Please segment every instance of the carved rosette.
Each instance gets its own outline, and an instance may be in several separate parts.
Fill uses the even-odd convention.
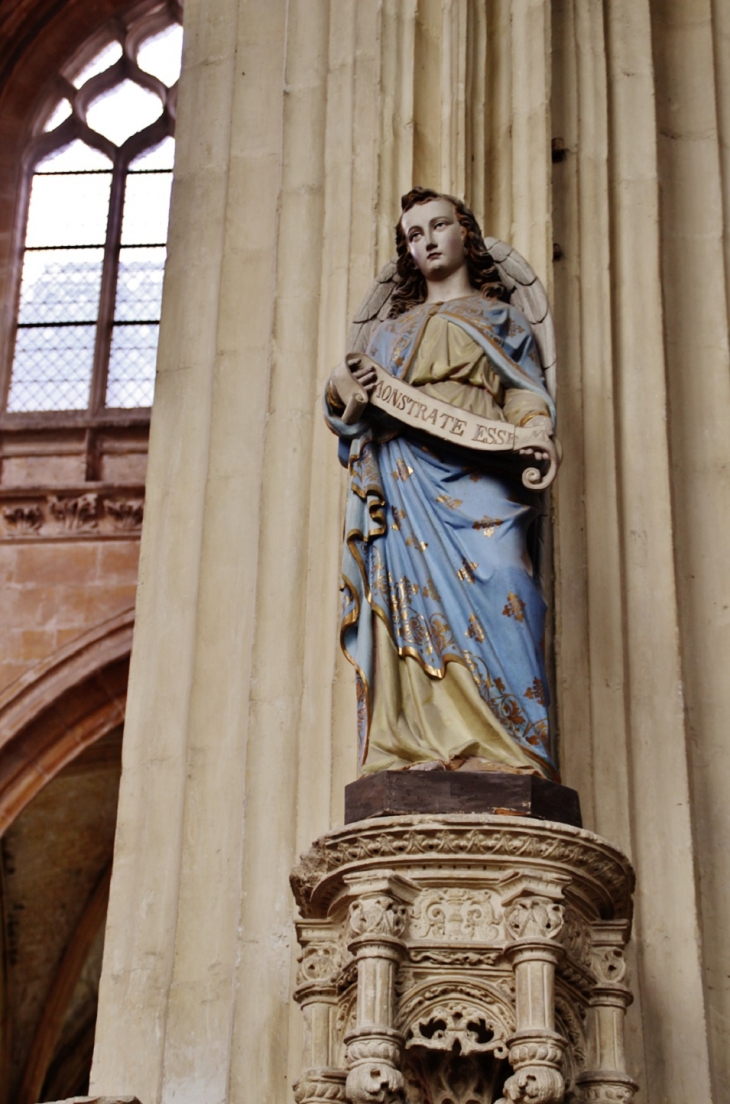
[[[632,872],[625,858],[605,841],[578,828],[500,816],[385,817],[334,831],[314,845],[293,873],[292,883],[303,918],[297,926],[302,948],[296,994],[308,1019],[302,1077],[296,1088],[296,1104],[345,1099],[352,1104],[412,1104],[450,1100],[457,1104],[477,1099],[492,1104],[500,1094],[503,1104],[558,1104],[566,1099],[616,1104],[630,1100],[635,1086],[623,1069],[623,1052],[600,1050],[599,1039],[609,1020],[620,1037],[628,994],[622,951],[630,923]]]

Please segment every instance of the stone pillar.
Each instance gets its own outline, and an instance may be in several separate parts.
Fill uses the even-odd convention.
[[[335,980],[343,961],[337,942],[332,939],[331,926],[324,920],[297,923],[297,936],[302,949],[294,997],[301,1007],[304,1018],[303,1073],[294,1085],[295,1104],[318,1104],[323,1099],[339,1103],[345,1100],[345,1071],[334,1068],[332,1049],[333,1025],[332,1021],[337,995]]]
[[[466,88],[474,75],[467,28],[476,6],[472,3],[362,0],[186,0],[175,175],[160,340],[118,821],[91,1091],[134,1094],[145,1104],[259,1099],[282,1104],[299,1070],[299,1015],[290,1005],[293,930],[285,879],[297,853],[342,817],[342,794],[357,769],[352,671],[338,653],[337,618],[343,480],[320,409],[324,381],[345,348],[348,323],[379,267],[390,256],[399,198],[414,182],[414,104],[420,88],[419,123],[434,141],[434,164],[443,167],[465,136]],[[536,80],[531,86],[530,115],[547,103]],[[472,153],[459,151],[459,189]],[[321,1026],[321,1006],[310,1017]]]
[[[541,1104],[556,1104],[564,1098],[564,1081],[560,1071],[566,1040],[555,1031],[555,970],[562,953],[559,937],[563,927],[562,878],[548,879],[537,877],[517,877],[517,886],[509,888],[503,899],[506,905],[506,925],[511,941],[506,952],[515,974],[516,1031],[509,1039],[509,1062],[516,1073],[505,1084],[505,1095],[509,1101],[537,1101]]]
[[[399,877],[377,877],[356,875],[344,879],[354,899],[350,904],[348,925],[349,935],[348,950],[355,957],[357,973],[357,1006],[355,1030],[345,1038],[348,1068],[346,1095],[351,1104],[366,1104],[376,1099],[386,1104],[401,1097],[404,1084],[400,1063],[403,1036],[394,1029],[396,972],[405,950],[402,938],[407,925],[407,906],[417,894],[417,888]]]
[[[727,776],[723,700],[722,502],[726,493],[727,319],[720,316],[729,291],[719,243],[730,256],[727,96],[714,96],[730,85],[725,4],[701,0],[686,17],[680,1],[590,0],[186,0],[176,164],[115,855],[91,1092],[135,1095],[146,1104],[285,1100],[299,1071],[299,1012],[289,1012],[292,931],[285,878],[297,852],[342,819],[342,791],[356,773],[352,672],[337,652],[336,629],[343,483],[319,409],[323,382],[345,348],[348,321],[391,247],[399,194],[415,182],[463,190],[490,233],[516,243],[553,293],[559,348],[559,411],[566,458],[556,492],[556,697],[564,780],[579,789],[589,825],[630,852],[638,867],[636,1003],[629,1012],[630,1059],[650,1100],[721,1097],[727,1066],[727,847]],[[328,997],[303,998],[312,1030],[310,1062],[322,1063]],[[550,138],[564,141],[551,173]],[[702,348],[702,387],[690,368]],[[703,158],[686,154],[699,135]],[[677,111],[667,88],[682,89]],[[699,308],[712,302],[712,327]]]
[[[629,933],[624,921],[605,921],[592,926],[591,967],[597,981],[590,999],[588,1018],[588,1068],[578,1079],[586,1104],[630,1104],[638,1087],[635,1081],[627,1075],[624,1042],[624,1022],[626,1010],[633,998],[628,986],[628,972],[623,950]]]

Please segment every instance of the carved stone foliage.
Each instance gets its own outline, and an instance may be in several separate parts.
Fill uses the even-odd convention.
[[[489,892],[458,887],[446,887],[427,892],[421,895],[414,906],[412,931],[413,937],[435,939],[451,942],[478,941],[483,942],[493,942],[500,937],[500,928]]]
[[[580,880],[589,901],[593,902],[596,915],[607,913],[630,917],[634,878],[628,859],[608,843],[588,831],[564,825],[543,826],[534,821],[527,830],[523,818],[481,816],[476,824],[473,817],[454,814],[435,817],[406,816],[371,820],[365,828],[345,827],[320,839],[292,870],[291,881],[296,901],[304,916],[313,915],[330,901],[340,873],[374,860],[394,870],[407,868],[415,862],[437,865],[456,859],[468,866],[470,861],[480,863],[492,858],[504,869],[520,870],[525,864],[545,863]]]
[[[40,505],[33,503],[28,504],[3,507],[2,513],[6,529],[21,534],[27,534],[37,532],[41,527],[44,521],[44,514]]]
[[[562,1104],[564,1097],[564,1083],[561,1074],[555,1069],[545,1066],[530,1066],[517,1072],[504,1083],[504,1095],[496,1104],[547,1104]]]
[[[605,1039],[619,1039],[626,1002],[622,953],[630,922],[632,873],[624,857],[604,841],[583,830],[532,821],[475,815],[459,817],[392,817],[340,829],[319,841],[294,871],[292,882],[304,917],[297,926],[302,949],[296,995],[312,1028],[308,1062],[318,1045],[323,1069],[309,1070],[297,1089],[297,1104],[344,1097],[351,1104],[580,1104],[627,1104],[632,1083],[624,1071],[597,1064],[598,1073],[586,1069],[586,1054],[598,1054],[596,1039],[587,1035],[600,1021]],[[335,1064],[347,1081],[334,1088],[326,1067]]]
[[[141,529],[144,512],[144,501],[140,499],[121,499],[111,498],[104,501],[104,511],[110,519],[112,524],[116,529],[129,531]]]
[[[489,951],[482,948],[471,950],[460,948],[430,946],[432,947],[411,947],[409,958],[412,963],[458,967],[482,967],[486,965],[495,965],[502,956],[502,950]]]
[[[311,944],[304,948],[299,960],[299,967],[297,977],[297,984],[301,986],[310,982],[328,982],[334,979],[342,965],[342,958],[340,950],[336,944],[330,942]]]
[[[94,528],[98,527],[99,503],[99,495],[92,493],[69,497],[60,497],[52,493],[47,497],[49,515],[65,530],[77,530],[87,528]]]
[[[346,1075],[344,1071],[334,1070],[314,1071],[310,1070],[303,1074],[295,1083],[293,1088],[295,1104],[346,1104],[345,1087]]]
[[[566,907],[563,914],[563,928],[561,940],[569,956],[577,963],[588,968],[591,962],[591,934],[589,924],[572,908]]]
[[[608,984],[622,984],[628,980],[628,968],[622,948],[610,946],[608,947],[596,947],[591,956],[591,966],[594,974],[599,981]]]
[[[144,488],[97,485],[91,484],[94,489],[72,488],[50,492],[39,490],[17,491],[0,493],[0,540],[9,541],[21,539],[72,539],[101,537],[138,538],[141,532],[144,510]]]
[[[563,906],[547,898],[535,896],[521,899],[507,909],[506,914],[507,931],[512,939],[557,939],[563,927]]]
[[[350,1104],[403,1104],[404,1079],[402,1073],[385,1064],[373,1062],[357,1066],[348,1073],[346,1084],[346,1097]]]
[[[406,1049],[422,1047],[428,1050],[441,1050],[467,1054],[480,1053],[493,1053],[498,1057],[507,1057],[507,1038],[515,1028],[514,1014],[502,988],[484,981],[476,982],[458,973],[449,972],[438,981],[414,986],[400,1003],[397,1025],[406,1038]]]
[[[450,1051],[466,1054],[496,1051],[506,1056],[507,1048],[504,1040],[495,1036],[492,1026],[480,1009],[461,999],[451,999],[431,1010],[429,1014],[420,1018],[412,1025],[411,1036],[406,1045]]]
[[[351,934],[355,936],[370,935],[385,935],[398,938],[404,933],[408,918],[408,911],[406,906],[398,903],[386,896],[370,896],[353,902],[350,908],[349,925]]]
[[[503,1063],[493,1058],[473,1055],[467,1056],[442,1052],[433,1052],[417,1055],[411,1052],[404,1058],[404,1071],[407,1104],[478,1104],[494,1100]]]

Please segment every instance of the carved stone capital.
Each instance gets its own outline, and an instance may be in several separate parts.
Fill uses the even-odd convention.
[[[526,1065],[544,1065],[560,1069],[566,1044],[566,1040],[555,1032],[534,1032],[525,1031],[517,1032],[507,1040],[509,1047],[509,1062],[516,1071]]]
[[[346,1085],[346,1099],[352,1104],[401,1104],[404,1100],[404,1078],[400,1072],[384,1063],[374,1062],[366,1062],[351,1069],[347,1076]]]
[[[391,871],[384,871],[382,875],[364,874],[345,875],[344,881],[348,888],[349,907],[348,932],[351,938],[367,937],[401,939],[406,931],[409,915],[408,907],[418,895],[418,889],[410,881]]]
[[[564,1098],[565,1086],[562,1075],[555,1069],[545,1066],[526,1066],[518,1071],[504,1083],[504,1096],[496,1104],[561,1104]]]
[[[637,1083],[627,1075],[614,1072],[587,1071],[577,1077],[577,1083],[580,1088],[584,1104],[632,1104],[634,1096],[638,1089]]]
[[[297,986],[301,987],[313,983],[327,984],[333,982],[342,965],[342,956],[339,948],[335,942],[322,942],[309,944],[304,948],[300,957],[297,975]]]
[[[384,936],[400,938],[406,929],[408,914],[407,907],[384,895],[373,896],[368,895],[351,902],[349,916],[349,933],[353,936]]]
[[[293,1091],[296,1104],[346,1104],[346,1094],[345,1089],[346,1075],[345,1071],[330,1069],[321,1070],[306,1070],[294,1084]]]
[[[591,969],[600,985],[620,985],[628,980],[628,968],[622,947],[612,946],[594,946],[591,956]]]
[[[545,896],[532,895],[519,898],[505,909],[506,926],[508,938],[515,942],[525,940],[548,940],[557,941],[564,924],[563,905]]]
[[[399,1063],[403,1041],[402,1035],[394,1030],[381,1030],[372,1032],[354,1033],[346,1037],[347,1058],[348,1064],[352,1067],[367,1062],[384,1063],[395,1067]]]
[[[402,1037],[396,1031],[382,1031],[377,1033],[348,1036],[347,1041],[347,1060],[350,1067],[346,1083],[346,1096],[350,1104],[399,1104],[403,1101],[404,1079],[398,1067],[402,1045]]]

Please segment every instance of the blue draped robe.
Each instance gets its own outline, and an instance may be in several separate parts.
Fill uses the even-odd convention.
[[[342,570],[341,643],[356,670],[360,763],[366,762],[373,699],[374,653],[373,615],[382,617],[400,657],[413,657],[433,679],[443,679],[449,662],[462,663],[471,673],[480,696],[493,715],[542,774],[557,777],[549,746],[547,682],[543,654],[545,604],[526,549],[527,530],[535,515],[535,498],[492,455],[451,448],[437,439],[415,433],[370,407],[357,425],[345,426],[333,405],[325,400],[326,421],[340,438],[340,457],[350,470]],[[529,323],[512,307],[476,295],[438,305],[420,305],[379,326],[366,352],[396,378],[406,380],[427,324],[436,313],[463,330],[481,347],[505,389],[517,388],[538,394],[554,416],[553,406],[545,388]]]

